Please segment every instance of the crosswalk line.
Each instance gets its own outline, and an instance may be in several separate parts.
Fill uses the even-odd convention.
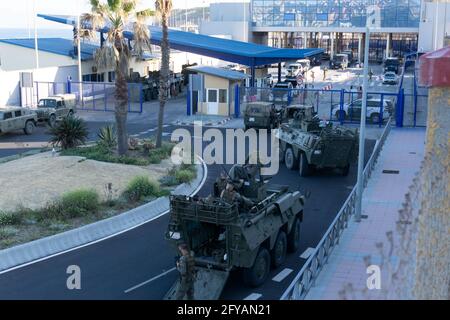
[[[310,255],[314,252],[315,248],[309,247],[302,253],[303,254],[299,256],[301,257],[299,258],[308,259]]]
[[[250,295],[243,299],[244,300],[258,300],[262,295],[263,294],[255,293],[251,293]]]
[[[276,282],[280,282],[284,280],[293,270],[288,268],[286,268],[283,270],[275,276],[275,277],[271,279]]]

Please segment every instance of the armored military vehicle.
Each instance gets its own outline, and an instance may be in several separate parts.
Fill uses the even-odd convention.
[[[37,108],[37,114],[39,122],[47,122],[52,128],[56,123],[56,121],[61,119],[67,116],[72,116],[75,112],[76,98],[76,94],[63,94],[59,95],[51,96],[39,100]]]
[[[37,122],[37,117],[36,113],[29,109],[20,107],[7,107],[5,108],[0,108],[0,134],[14,131],[19,130],[23,130],[25,134],[29,135],[33,133],[35,126]]]
[[[353,130],[342,127],[333,127],[333,123],[328,123],[320,120],[313,110],[313,106],[301,105],[291,105],[284,110],[283,122],[275,134],[280,139],[280,158],[285,164],[288,169],[299,169],[300,176],[308,176],[314,168],[318,169],[323,168],[337,168],[341,169],[344,176],[348,175],[351,160],[356,157],[357,152],[358,136],[357,130]]]
[[[223,197],[219,196],[220,190],[216,190],[214,194],[206,198],[190,197],[179,195],[172,195],[170,199],[170,220],[166,237],[175,247],[181,242],[186,243],[194,254],[196,269],[194,288],[194,299],[218,299],[230,273],[233,269],[241,269],[244,283],[255,288],[265,282],[271,267],[278,267],[284,262],[287,250],[294,252],[298,250],[300,235],[300,224],[303,218],[304,197],[298,191],[290,192],[287,186],[271,185],[259,175],[259,179],[255,178],[250,178],[245,181],[238,192],[247,199],[246,203],[226,201]],[[166,295],[165,299],[173,299],[179,284],[178,280]],[[248,205],[248,198],[253,203]]]
[[[277,127],[281,121],[281,110],[272,103],[268,102],[249,102],[246,106],[244,113],[244,121],[245,129],[252,128],[262,128],[271,129]]]

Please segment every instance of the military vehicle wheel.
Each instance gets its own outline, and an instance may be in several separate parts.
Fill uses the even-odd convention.
[[[308,162],[306,155],[304,152],[302,152],[300,153],[299,166],[299,173],[301,177],[305,177],[309,175],[311,170],[310,165]]]
[[[244,282],[248,285],[252,287],[258,287],[264,283],[270,271],[270,256],[269,252],[265,247],[261,247],[256,258],[252,267],[250,268],[245,268],[243,272],[243,276]]]
[[[52,115],[50,115],[48,122],[48,123],[50,127],[54,127],[56,123],[56,117],[53,113]]]
[[[276,268],[283,264],[285,260],[286,256],[287,248],[287,239],[286,234],[285,232],[280,230],[280,231],[275,242],[274,248],[273,248],[271,252],[271,257],[272,265],[275,269]]]
[[[33,133],[35,125],[34,125],[33,121],[30,120],[26,122],[24,129],[23,129],[25,134],[27,135],[31,135]]]
[[[378,124],[379,122],[379,114],[377,113],[373,113],[375,114],[371,114],[370,119],[371,119],[371,123],[374,124]]]
[[[288,251],[292,253],[297,251],[299,249],[300,243],[300,222],[299,218],[295,218],[292,228],[288,235],[287,240],[287,247]]]
[[[284,157],[284,161],[287,169],[292,170],[297,169],[298,167],[298,161],[296,158],[293,150],[292,147],[287,147],[285,151]]]
[[[342,174],[343,176],[347,176],[349,174],[349,170],[350,166],[348,163],[346,166],[342,168]]]

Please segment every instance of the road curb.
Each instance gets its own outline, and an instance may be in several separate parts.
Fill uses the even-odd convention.
[[[153,220],[165,214],[169,211],[169,201],[168,197],[161,197],[153,201],[113,217],[109,218],[61,233],[2,250],[0,250],[0,274],[8,272],[73,250],[102,241],[133,229]],[[207,167],[203,160],[199,158],[201,163],[197,165],[197,176],[195,180],[188,184],[180,185],[171,193],[191,195],[198,192],[205,182],[207,174]]]

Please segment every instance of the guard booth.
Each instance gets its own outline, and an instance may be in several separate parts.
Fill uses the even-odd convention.
[[[232,70],[222,68],[207,66],[193,66],[186,69],[196,73],[191,75],[189,90],[190,91],[188,104],[192,106],[191,111],[191,115],[196,114],[210,115],[227,116],[234,114],[235,106],[235,85],[241,85],[250,76],[244,73]]]

